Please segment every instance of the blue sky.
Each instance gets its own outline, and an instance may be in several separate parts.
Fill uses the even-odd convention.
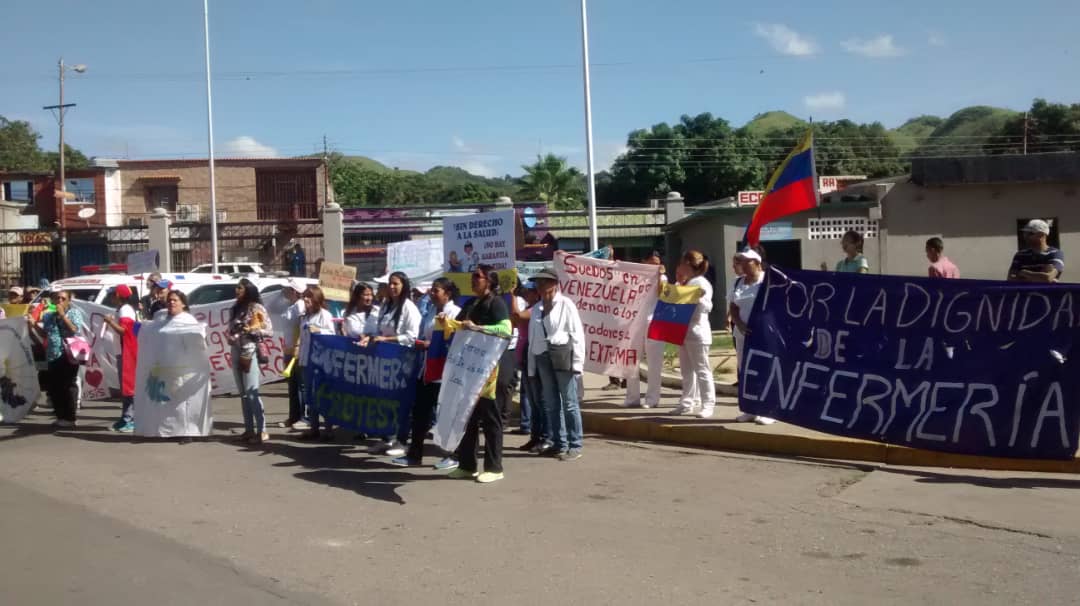
[[[219,155],[296,155],[320,151],[324,133],[333,148],[411,169],[454,164],[485,175],[515,174],[539,152],[552,151],[584,166],[584,143],[579,0],[398,0],[379,2],[368,0],[211,0],[211,50],[213,58],[215,139]],[[605,168],[634,129],[707,111],[740,125],[760,112],[775,109],[817,119],[879,120],[891,128],[919,114],[947,115],[966,105],[985,104],[1025,109],[1034,97],[1080,102],[1080,1],[1032,0],[1021,4],[999,0],[759,2],[708,0],[589,0],[594,126],[598,169]],[[28,120],[43,134],[42,145],[55,146],[56,122],[41,106],[56,103],[56,60],[86,64],[88,72],[68,77],[67,100],[78,104],[68,119],[68,141],[90,155],[118,157],[205,157],[206,142],[201,1],[126,0],[12,2],[6,9],[0,116]]]

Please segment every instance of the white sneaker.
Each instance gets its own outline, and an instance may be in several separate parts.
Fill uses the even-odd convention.
[[[740,423],[744,423],[755,422],[758,416],[751,414],[747,413],[743,413],[736,417],[735,422]]]
[[[680,406],[673,410],[671,414],[675,416],[687,414],[691,414],[693,410],[691,407]]]
[[[698,417],[703,419],[707,419],[712,417],[714,413],[714,407],[708,406],[702,408],[702,410],[698,413]]]
[[[771,418],[760,416],[755,416],[754,422],[759,425],[770,425],[776,423],[776,420]]]
[[[385,455],[392,457],[400,457],[405,455],[406,449],[400,445],[396,445],[386,450]]]
[[[647,402],[641,402],[640,407],[643,409],[647,409],[656,408],[659,406],[656,404],[651,404]]]
[[[304,420],[300,420],[292,425],[291,429],[295,431],[305,431],[311,429],[311,424]]]

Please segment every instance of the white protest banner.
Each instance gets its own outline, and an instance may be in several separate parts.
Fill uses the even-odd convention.
[[[389,243],[387,247],[387,273],[398,271],[404,272],[413,283],[429,282],[440,276],[443,272],[443,238],[432,238]]]
[[[444,268],[447,273],[469,273],[482,264],[491,266],[496,270],[514,269],[516,252],[515,233],[515,214],[512,209],[507,210],[448,217],[444,217],[443,230]]]
[[[85,401],[97,401],[109,399],[113,392],[119,392],[119,379],[116,363],[116,357],[120,352],[118,335],[104,323],[104,316],[116,316],[115,310],[105,306],[84,301],[75,300],[71,303],[82,312],[85,322],[81,334],[91,346],[92,354],[90,360],[80,373],[82,384],[81,398]]]
[[[0,423],[17,423],[33,409],[40,392],[37,369],[34,362],[29,333],[29,324],[26,318],[18,317],[0,320],[0,386]]]
[[[135,274],[156,272],[159,268],[159,252],[156,250],[141,251],[143,252],[130,253],[127,257],[126,262],[128,274]]]
[[[461,329],[455,332],[446,359],[438,401],[439,411],[437,422],[433,430],[433,442],[448,453],[454,451],[460,442],[469,418],[485,385],[491,376],[509,343],[508,339],[481,332]]]
[[[135,434],[144,437],[192,437],[209,435],[213,424],[210,405],[211,392],[210,379],[211,372],[206,343],[206,326],[187,313],[172,317],[162,313],[153,321],[142,323],[138,339],[140,355],[138,361],[134,406]]]
[[[573,301],[578,308],[585,331],[586,347],[585,371],[609,376],[628,377],[637,372],[648,326],[647,317],[655,307],[658,294],[660,275],[658,266],[590,258],[557,251],[554,262],[562,293]]]

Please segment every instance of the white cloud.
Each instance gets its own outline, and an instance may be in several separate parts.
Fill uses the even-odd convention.
[[[768,41],[774,50],[782,54],[796,56],[808,56],[817,54],[819,50],[815,42],[811,39],[802,35],[783,24],[756,24],[755,29],[756,35]]]
[[[275,148],[261,143],[252,137],[248,136],[239,136],[226,142],[223,146],[223,154],[227,156],[261,158],[271,158],[281,156]]]
[[[945,37],[942,33],[934,31],[928,32],[928,37],[927,42],[929,46],[936,47],[942,47],[946,46],[946,41]]]
[[[488,178],[492,178],[500,176],[498,171],[491,163],[475,158],[471,158],[458,165],[464,170],[473,174]]]
[[[470,147],[469,147],[461,137],[455,135],[452,138],[452,143],[454,147],[457,151],[466,152],[472,151]]]
[[[846,95],[842,92],[834,91],[815,94],[804,97],[804,103],[808,109],[818,111],[831,111],[843,109],[846,105]]]
[[[872,58],[878,58],[895,57],[900,56],[906,53],[906,50],[896,45],[892,35],[888,34],[883,34],[874,38],[866,39],[850,39],[842,42],[841,46],[850,53]]]

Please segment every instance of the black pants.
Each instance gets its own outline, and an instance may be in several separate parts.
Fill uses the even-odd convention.
[[[422,462],[424,442],[428,432],[431,428],[436,413],[441,383],[425,383],[420,379],[417,386],[416,398],[411,417],[411,437],[406,456],[409,461],[415,463]]]
[[[294,365],[292,373],[287,381],[288,385],[289,411],[287,421],[291,423],[304,419],[304,407],[302,398],[303,376],[302,369],[298,363]],[[292,356],[287,356],[285,362],[287,366]]]
[[[79,367],[67,360],[66,356],[61,355],[61,357],[48,363],[48,371],[47,392],[52,402],[57,420],[74,422],[76,418],[76,405],[78,389],[76,383]]]
[[[484,467],[485,472],[499,473],[503,471],[502,465],[503,431],[502,417],[495,400],[486,398],[479,398],[469,420],[463,437],[458,449],[459,463],[460,469],[470,472],[477,472],[478,445],[479,431],[483,431],[485,444]]]
[[[496,384],[496,401],[503,425],[509,424],[513,395],[516,388],[517,370],[516,352],[512,350],[507,350],[500,359]]]

